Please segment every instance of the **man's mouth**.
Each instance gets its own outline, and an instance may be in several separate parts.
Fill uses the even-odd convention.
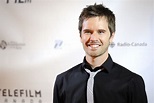
[[[96,49],[100,46],[102,45],[96,44],[88,44],[88,47],[91,49]]]

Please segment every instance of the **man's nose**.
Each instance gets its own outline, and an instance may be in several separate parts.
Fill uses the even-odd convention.
[[[97,40],[98,38],[98,34],[94,32],[94,33],[91,34],[90,39],[93,40]]]

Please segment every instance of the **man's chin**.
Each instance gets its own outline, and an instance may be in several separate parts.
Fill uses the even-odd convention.
[[[97,57],[101,55],[96,52],[89,52],[88,55],[92,57]]]

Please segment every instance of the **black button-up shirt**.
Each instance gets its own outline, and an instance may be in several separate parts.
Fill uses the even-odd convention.
[[[102,69],[103,70],[95,75],[94,80],[94,86],[93,90],[94,98],[94,103],[147,103],[147,98],[145,90],[145,86],[142,77],[134,73],[123,67],[112,61],[110,54],[108,58],[100,67],[93,69],[92,69],[85,59],[84,59],[83,63],[79,64],[63,73],[59,74],[56,79],[54,87],[53,102],[54,103],[87,103],[86,94],[87,83],[89,76],[89,74],[85,71],[85,67],[93,71],[100,69]]]

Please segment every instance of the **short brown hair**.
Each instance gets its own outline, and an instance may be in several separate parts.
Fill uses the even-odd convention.
[[[111,10],[107,8],[102,4],[98,4],[97,6],[96,2],[94,5],[90,5],[85,8],[84,8],[79,17],[79,21],[78,28],[81,35],[83,21],[86,19],[93,17],[98,17],[96,16],[100,17],[104,17],[102,16],[106,17],[106,18],[108,22],[108,27],[110,31],[111,35],[114,31],[115,33],[115,16]]]

